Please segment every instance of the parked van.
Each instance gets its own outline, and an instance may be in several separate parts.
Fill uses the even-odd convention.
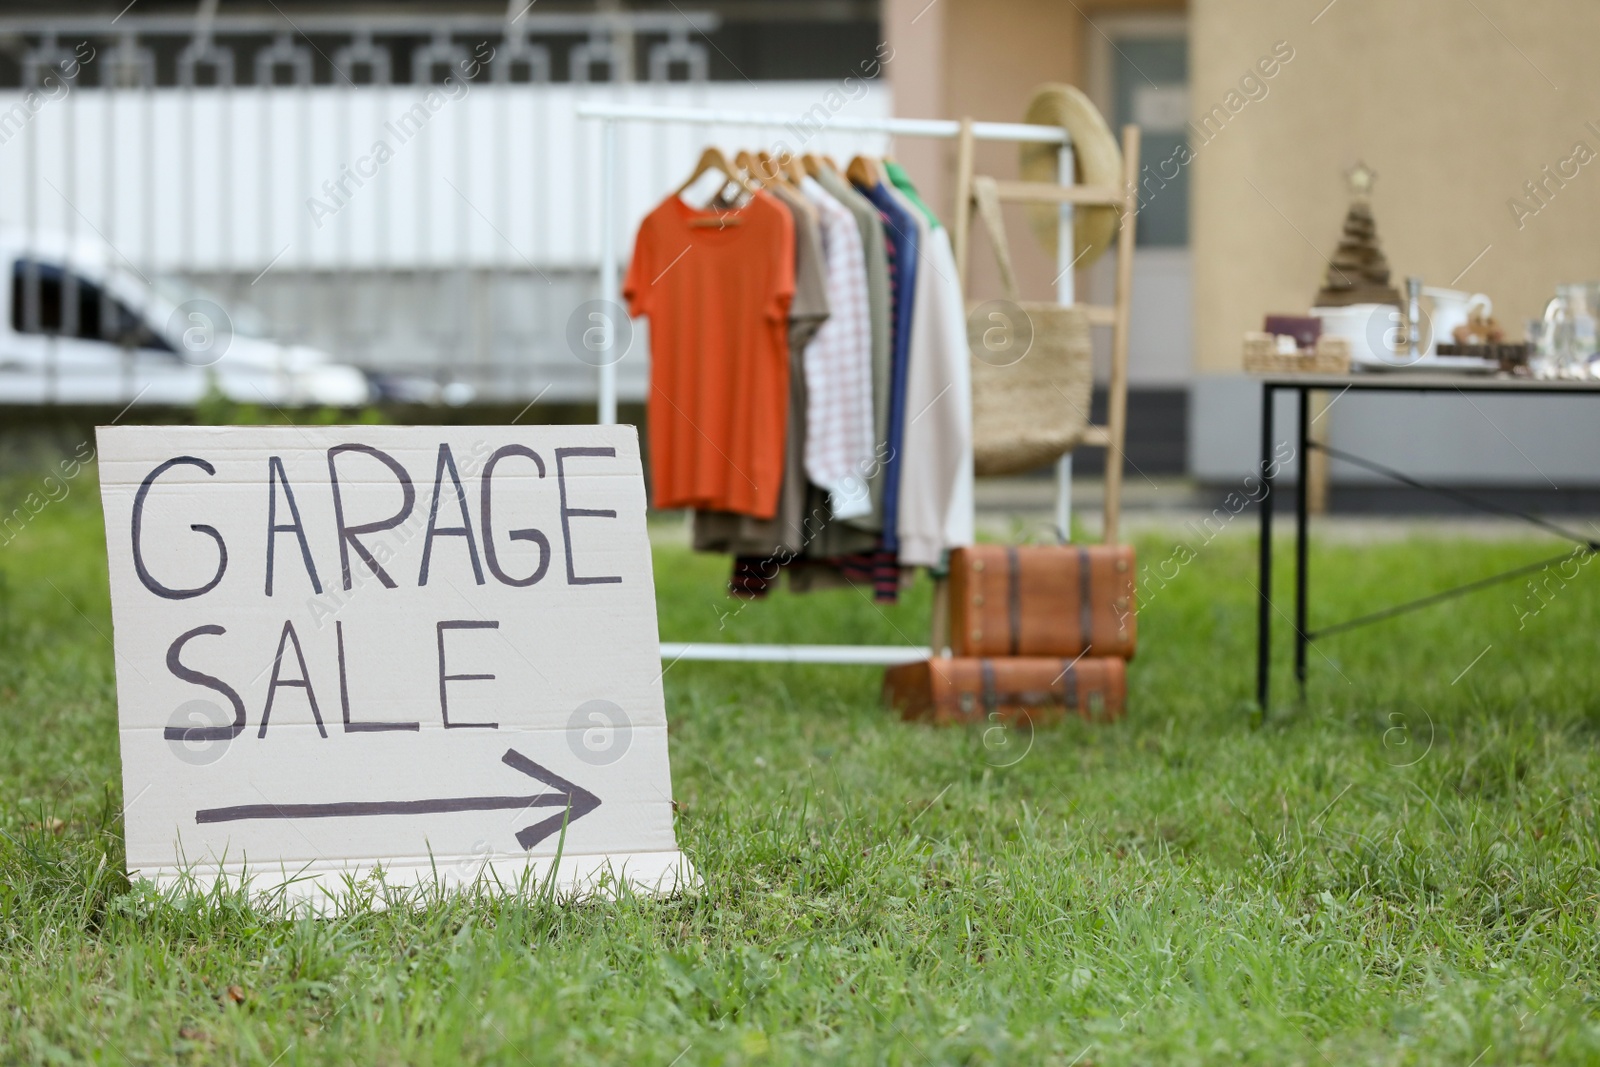
[[[326,353],[308,346],[280,343],[263,336],[251,308],[228,309],[226,302],[144,274],[103,244],[14,232],[0,232],[0,266],[11,282],[1,287],[7,307],[0,319],[0,404],[194,405],[214,386],[232,401],[256,404],[357,406],[376,398],[378,385],[358,368],[336,362]]]

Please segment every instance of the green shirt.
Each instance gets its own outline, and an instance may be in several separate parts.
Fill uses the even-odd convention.
[[[938,228],[941,224],[930,208],[924,203],[903,167],[894,162],[886,160],[882,163],[884,172],[893,186],[902,192],[925,217],[932,227]]]

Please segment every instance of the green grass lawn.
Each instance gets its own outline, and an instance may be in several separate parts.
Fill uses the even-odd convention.
[[[666,675],[679,840],[705,879],[703,891],[670,901],[577,904],[466,898],[329,919],[284,919],[233,900],[164,900],[126,880],[104,546],[97,497],[86,473],[0,553],[0,1062],[40,1063],[618,1063],[634,1065],[1253,1062],[1263,1064],[1600,1062],[1596,774],[1600,684],[1595,567],[1537,603],[1515,584],[1328,641],[1311,656],[1307,703],[1288,702],[1286,642],[1279,660],[1282,700],[1263,728],[1252,723],[1254,541],[1242,529],[1207,546],[1143,607],[1126,722],[1019,734],[905,725],[879,707],[876,669],[677,664]],[[739,606],[721,596],[724,561],[660,547],[655,575],[666,638],[900,642],[924,637],[927,588],[887,611],[848,591]],[[1321,623],[1558,551],[1547,543],[1417,542],[1314,552]],[[31,490],[25,477],[0,491],[6,513]],[[1143,562],[1167,558],[1172,540],[1141,542]]]

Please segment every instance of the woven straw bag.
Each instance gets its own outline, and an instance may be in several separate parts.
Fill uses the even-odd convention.
[[[975,473],[980,476],[1020,473],[1051,463],[1079,444],[1088,425],[1093,375],[1088,318],[1081,308],[1020,300],[1004,231],[995,179],[978,175],[972,186],[979,214],[994,247],[1006,299],[968,304],[968,340],[971,353]]]

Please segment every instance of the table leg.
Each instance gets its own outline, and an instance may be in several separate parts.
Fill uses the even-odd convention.
[[[1295,670],[1300,696],[1303,701],[1306,677],[1307,621],[1308,608],[1307,601],[1308,579],[1307,563],[1308,549],[1308,488],[1311,466],[1309,448],[1309,390],[1301,386],[1298,390],[1298,475],[1296,502],[1296,555]]]
[[[1260,502],[1258,636],[1257,701],[1264,721],[1266,715],[1269,689],[1271,620],[1272,528],[1273,491],[1272,464],[1274,385],[1264,381],[1262,394],[1260,475],[1263,487],[1263,494]]]

